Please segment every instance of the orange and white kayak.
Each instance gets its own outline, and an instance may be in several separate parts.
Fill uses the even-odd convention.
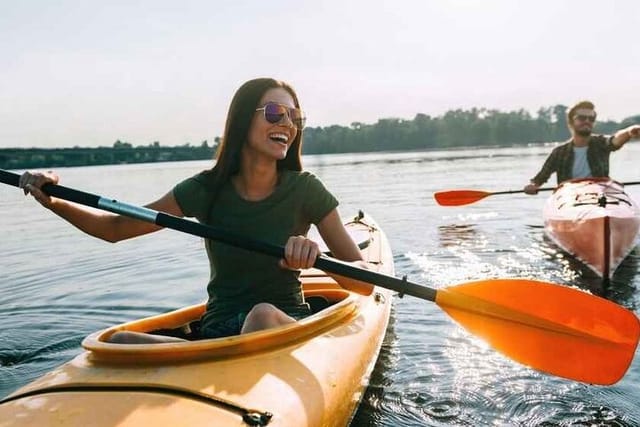
[[[204,312],[204,304],[187,307],[165,314],[117,325],[90,335],[81,343],[86,350],[74,359],[15,392],[0,402],[0,426],[11,426],[248,426],[343,426],[349,423],[364,392],[381,346],[389,320],[392,297],[390,290],[375,287],[369,296],[347,291],[322,271],[311,269],[301,274],[305,296],[313,307],[320,300],[323,305],[313,315],[293,324],[258,332],[224,338],[157,344],[115,344],[107,342],[109,335],[122,330],[161,333],[183,331],[188,337],[188,330]],[[350,234],[357,240],[365,258],[381,273],[394,275],[393,257],[386,237],[374,221],[365,216],[346,224]]]
[[[543,213],[546,234],[561,248],[578,259],[605,280],[610,279],[617,267],[635,246],[640,224],[640,209],[634,200],[625,192],[622,184],[608,178],[587,178],[573,180],[562,183],[547,200]]]

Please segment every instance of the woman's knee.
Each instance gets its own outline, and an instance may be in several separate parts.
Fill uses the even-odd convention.
[[[253,307],[247,315],[243,325],[241,329],[241,333],[247,333],[279,326],[295,322],[295,319],[294,319],[273,305],[268,303],[259,303]]]
[[[269,303],[258,303],[250,310],[246,317],[248,319],[250,318],[254,320],[268,320],[276,317],[279,310],[273,305]]]

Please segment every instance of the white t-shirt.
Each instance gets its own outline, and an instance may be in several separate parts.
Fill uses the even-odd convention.
[[[574,145],[573,150],[574,156],[572,172],[572,178],[584,178],[592,176],[587,157],[587,152],[588,146],[580,147],[575,147]]]

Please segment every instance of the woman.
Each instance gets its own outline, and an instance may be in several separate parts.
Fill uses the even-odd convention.
[[[230,105],[225,130],[214,167],[179,183],[168,194],[145,206],[177,216],[195,217],[201,222],[251,236],[259,240],[285,245],[285,259],[279,260],[210,240],[205,241],[212,272],[208,288],[209,297],[206,311],[201,320],[201,338],[215,338],[260,330],[291,323],[310,314],[309,306],[305,303],[298,278],[300,269],[311,267],[319,254],[318,245],[305,237],[311,223],[315,225],[334,256],[345,261],[362,261],[362,255],[343,225],[337,210],[338,202],[311,173],[301,171],[302,132],[305,119],[295,92],[289,84],[268,78],[249,80],[238,89]],[[20,186],[43,205],[86,233],[110,242],[115,242],[157,231],[159,226],[116,214],[94,211],[76,204],[47,196],[39,189],[46,183],[58,183],[58,177],[52,173],[26,173],[20,177]],[[146,343],[175,341],[175,338],[130,332],[120,332],[112,335],[112,343]]]

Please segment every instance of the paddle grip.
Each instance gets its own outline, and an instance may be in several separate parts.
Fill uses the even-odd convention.
[[[49,184],[44,184],[41,189],[43,192],[51,196],[67,200],[97,208],[100,197],[96,195],[84,192],[59,185]],[[20,175],[10,172],[4,170],[0,170],[0,181],[4,183],[18,187]]]

